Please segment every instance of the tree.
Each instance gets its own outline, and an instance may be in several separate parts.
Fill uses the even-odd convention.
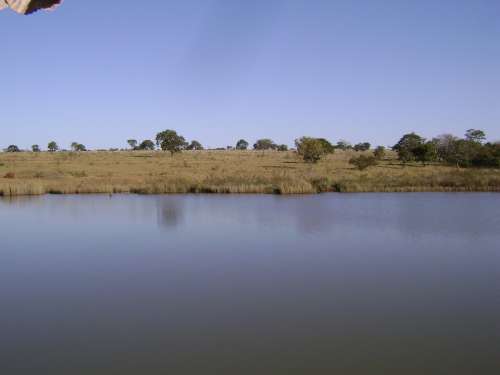
[[[32,145],[32,152],[33,152],[37,153],[41,151],[39,145]]]
[[[419,145],[412,150],[412,152],[416,161],[421,162],[425,166],[426,163],[434,161],[437,159],[437,147],[434,142],[430,141]]]
[[[350,158],[349,163],[353,165],[359,170],[363,170],[371,166],[373,166],[377,165],[377,161],[375,157],[373,156],[359,155],[361,156]]]
[[[284,144],[279,145],[277,146],[277,150],[282,152],[287,151],[288,151],[288,146]]]
[[[277,145],[270,139],[259,139],[253,146],[255,150],[275,150],[277,147]]]
[[[155,146],[156,147],[154,142],[150,140],[144,140],[140,145],[135,147],[135,149],[140,150],[146,150],[151,151],[155,150]]]
[[[249,144],[246,140],[242,139],[240,139],[236,144],[236,149],[239,150],[247,150]]]
[[[487,143],[483,145],[479,141],[475,140],[460,139],[454,142],[453,147],[446,161],[459,167],[487,167],[500,168],[500,145],[497,143]]]
[[[354,150],[357,151],[366,151],[370,149],[371,145],[370,143],[366,142],[362,143],[359,143],[354,146]]]
[[[308,137],[303,137],[296,140],[295,143],[297,149],[297,153],[303,157],[304,161],[311,163],[315,163],[319,161],[324,155],[328,154],[327,150],[324,146],[322,142],[316,138]]]
[[[448,155],[446,160],[448,163],[456,165],[458,167],[467,167],[471,166],[473,160],[476,156],[481,148],[481,144],[473,141],[469,141],[464,139],[457,139],[453,144],[451,150]]]
[[[438,159],[442,161],[444,160],[448,160],[450,156],[450,153],[453,151],[454,143],[459,139],[451,134],[442,134],[432,140],[432,142],[436,145],[437,151],[437,155]]]
[[[329,154],[333,154],[335,152],[335,148],[327,139],[323,138],[317,138],[317,139],[321,144],[325,152]]]
[[[128,140],[127,141],[128,145],[130,146],[132,150],[135,150],[138,144],[138,141],[134,139],[130,139]]]
[[[384,146],[380,146],[376,147],[373,153],[376,160],[382,160],[385,156],[386,151]]]
[[[173,130],[165,130],[165,131],[158,133],[156,137],[157,144],[160,146],[163,151],[169,151],[173,155],[174,153],[181,152],[187,145],[185,138],[177,134],[177,132]]]
[[[485,134],[481,131],[476,131],[471,129],[467,131],[466,139],[459,139],[450,135],[441,136],[433,140],[437,147],[439,158],[447,163],[455,165],[458,167],[500,167],[500,145],[497,143],[490,143],[482,144]]]
[[[480,167],[487,167],[500,168],[500,144],[496,143],[487,143],[480,148],[474,156],[471,162],[473,166]]]
[[[51,141],[48,145],[47,147],[50,152],[56,152],[59,148],[56,142],[55,141]]]
[[[204,148],[201,143],[195,140],[194,140],[185,148],[188,150],[203,150]]]
[[[482,144],[485,141],[486,137],[485,132],[481,130],[471,129],[467,130],[467,131],[465,135],[465,139],[468,141],[480,143]]]
[[[15,153],[20,152],[20,150],[18,146],[16,145],[11,145],[7,147],[6,152]]]
[[[86,151],[86,147],[84,145],[77,142],[72,142],[71,146],[71,150],[74,152],[82,152]]]
[[[352,148],[351,144],[347,141],[343,140],[337,141],[336,148],[342,150],[347,150]]]
[[[78,152],[83,152],[87,151],[86,146],[85,146],[82,144],[77,144],[75,148],[75,151]]]
[[[425,139],[418,135],[414,133],[410,133],[404,135],[398,142],[397,144],[393,146],[393,150],[397,151],[399,159],[404,163],[415,160],[414,150],[425,142]]]

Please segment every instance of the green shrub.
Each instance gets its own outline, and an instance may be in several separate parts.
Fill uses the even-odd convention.
[[[303,157],[304,161],[314,163],[318,162],[322,157],[326,155],[334,152],[334,148],[328,141],[324,139],[320,139],[309,137],[303,137],[295,141],[296,146],[298,154]]]
[[[373,153],[376,160],[382,160],[385,156],[386,153],[385,148],[384,146],[377,146]]]
[[[276,150],[278,146],[270,139],[264,138],[266,139],[261,139],[257,140],[253,147],[255,151],[256,150]]]
[[[13,153],[15,153],[20,152],[20,148],[19,150],[18,146],[14,145],[10,145],[6,150],[6,152]]]
[[[357,151],[366,151],[370,149],[371,145],[369,142],[365,142],[363,143],[359,143],[354,146],[354,150]]]
[[[363,170],[369,167],[377,165],[377,161],[375,157],[374,156],[370,156],[360,155],[361,156],[351,158],[349,161],[349,164],[353,165],[359,170]]]

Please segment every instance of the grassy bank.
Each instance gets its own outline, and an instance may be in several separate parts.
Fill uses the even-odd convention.
[[[168,153],[155,152],[7,153],[0,153],[0,196],[23,195],[106,193],[128,193],[151,194],[178,193],[252,193],[303,194],[329,191],[348,192],[403,192],[426,191],[500,191],[500,171],[491,169],[461,169],[440,165],[423,166],[419,164],[403,166],[395,159],[395,155],[390,155],[377,166],[361,171],[356,170],[347,162],[355,153],[351,151],[338,151],[316,164],[305,164],[294,152],[230,151],[192,151],[172,156]]]

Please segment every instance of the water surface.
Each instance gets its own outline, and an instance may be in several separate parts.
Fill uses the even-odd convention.
[[[0,374],[7,374],[337,374],[500,374],[500,194],[429,194],[332,194],[298,197],[258,196],[52,196],[0,200]]]

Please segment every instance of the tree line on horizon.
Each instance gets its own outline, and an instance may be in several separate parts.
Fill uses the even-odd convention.
[[[400,161],[404,165],[411,162],[419,162],[424,165],[436,162],[446,163],[460,167],[500,167],[500,142],[486,142],[486,135],[484,131],[475,129],[468,129],[463,139],[450,134],[444,134],[429,140],[413,132],[404,135],[391,149],[396,152]],[[386,150],[385,146],[379,146],[372,150],[371,156],[365,153],[371,150],[371,145],[368,141],[352,145],[345,140],[341,140],[334,144],[324,138],[302,137],[295,141],[295,151],[303,158],[305,162],[316,163],[328,154],[332,154],[337,150],[351,150],[364,153],[348,161],[361,170],[375,165],[386,156]],[[170,129],[157,133],[155,141],[145,140],[140,143],[133,138],[126,141],[132,151],[153,151],[157,149],[175,154],[187,150],[205,150],[202,144],[196,140],[189,142],[175,131]],[[272,150],[277,151],[289,151],[288,145],[278,144],[268,138],[263,138],[256,141],[253,145],[253,150],[260,151]],[[217,148],[214,150],[248,150],[251,144],[244,139],[239,139],[235,145],[224,148]],[[74,142],[71,145],[71,152],[84,152],[88,149],[82,143]],[[48,152],[56,152],[60,150],[58,144],[52,140],[47,146]],[[8,152],[22,152],[16,145],[11,145],[3,151]],[[41,152],[40,145],[32,145],[31,152]],[[119,149],[109,149],[114,152]]]

